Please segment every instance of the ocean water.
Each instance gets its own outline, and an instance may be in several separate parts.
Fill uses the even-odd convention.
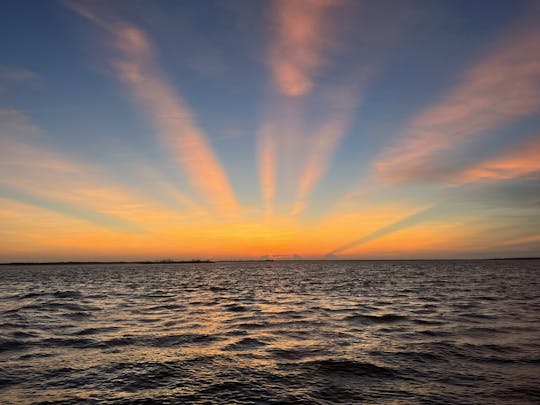
[[[245,404],[420,403],[424,404],[467,403],[540,404],[540,261],[447,261],[301,262],[0,266],[0,403],[144,403]]]

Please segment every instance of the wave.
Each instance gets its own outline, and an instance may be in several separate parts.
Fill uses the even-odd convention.
[[[22,274],[19,269],[2,268],[8,282],[0,285],[0,339],[2,403],[47,403],[92,403],[301,403],[537,403],[537,376],[540,369],[540,338],[537,266],[495,269],[492,262],[458,263],[432,261],[403,263],[370,262],[286,263],[254,264],[238,263],[198,266],[111,266],[47,268],[33,267]],[[497,293],[497,301],[478,298]]]
[[[395,314],[388,313],[390,314],[376,315],[351,315],[344,318],[345,321],[356,323],[368,324],[391,323],[407,321],[409,317]]]
[[[372,363],[343,359],[327,359],[323,360],[318,360],[300,364],[302,368],[306,368],[325,374],[341,374],[357,376],[377,378],[386,377],[396,377],[400,374],[394,369],[389,367],[381,366]]]
[[[1,339],[0,337],[0,353],[12,351],[16,350],[20,350],[24,349],[28,347],[28,344],[22,340],[16,339],[8,340],[10,339]]]
[[[249,338],[244,338],[234,343],[228,345],[222,350],[229,351],[246,350],[250,350],[258,348],[268,344],[259,339],[253,338]]]

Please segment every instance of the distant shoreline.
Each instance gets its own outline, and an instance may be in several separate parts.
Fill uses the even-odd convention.
[[[0,265],[56,265],[78,265],[101,264],[183,264],[206,263],[214,263],[214,261],[208,260],[164,260],[160,261],[69,261],[47,262],[18,262],[0,263]]]
[[[540,260],[540,257],[509,257],[507,258],[477,258],[469,259],[465,258],[453,259],[271,259],[231,260],[171,260],[149,261],[67,261],[45,262],[1,262],[0,266],[23,266],[46,265],[91,265],[96,264],[100,265],[113,264],[187,264],[210,263],[248,263],[252,262],[256,263],[261,262],[290,262],[303,261],[307,262],[320,261],[333,261],[356,262],[385,261],[401,261],[405,262],[414,261],[479,261],[490,260],[494,261],[515,260]]]

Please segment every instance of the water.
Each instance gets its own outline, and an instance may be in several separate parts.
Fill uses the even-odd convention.
[[[540,261],[421,261],[417,262],[294,262],[46,266],[0,266],[0,403],[132,403],[136,402],[269,404],[286,403],[322,404],[333,403],[540,403]]]

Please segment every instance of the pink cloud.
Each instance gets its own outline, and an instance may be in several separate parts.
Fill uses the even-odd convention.
[[[491,159],[479,163],[463,171],[456,176],[455,181],[461,184],[470,182],[488,180],[501,180],[526,176],[536,172],[540,172],[540,139],[536,139],[524,143]]]
[[[421,178],[427,175],[434,159],[445,151],[461,147],[472,138],[488,131],[511,123],[521,118],[537,112],[540,108],[540,65],[538,57],[540,53],[540,32],[536,26],[528,26],[516,35],[511,36],[498,44],[492,53],[465,73],[460,83],[435,105],[426,109],[414,117],[395,145],[384,152],[375,163],[375,169],[380,176],[391,182],[399,182]]]
[[[291,215],[297,215],[305,209],[308,197],[317,183],[327,171],[333,155],[347,133],[354,110],[357,105],[358,94],[360,91],[358,83],[348,83],[348,85],[337,88],[331,95],[330,111],[327,118],[318,129],[313,132],[306,141],[306,154],[307,158],[305,163],[301,170],[297,185],[295,199],[291,211]]]
[[[227,215],[238,213],[238,205],[224,170],[209,144],[204,133],[198,126],[188,105],[158,65],[152,43],[143,31],[133,25],[122,22],[105,20],[100,18],[90,10],[72,6],[73,10],[103,28],[111,35],[115,52],[112,63],[119,78],[128,88],[144,114],[148,116],[158,130],[161,142],[169,149],[175,159],[185,171],[190,182],[219,213]]]
[[[336,4],[337,0],[277,0],[273,3],[274,7],[274,20],[276,27],[275,37],[270,49],[268,61],[277,87],[282,93],[288,96],[300,96],[309,92],[313,86],[313,76],[324,63],[324,58],[323,54],[329,37],[328,28],[325,16],[331,6]]]

